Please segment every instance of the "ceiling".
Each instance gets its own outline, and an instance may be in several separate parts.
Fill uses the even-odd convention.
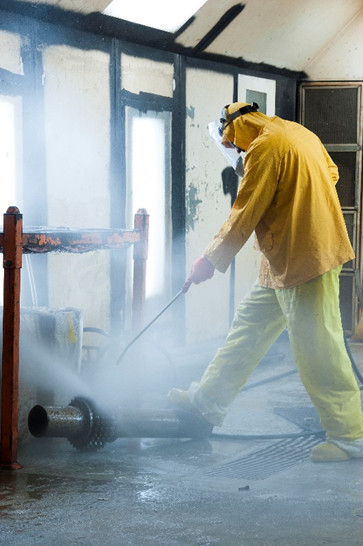
[[[208,0],[185,28],[166,39],[163,31],[158,31],[164,48],[182,48],[197,54],[224,57],[241,60],[250,63],[267,65],[279,69],[309,73],[309,69],[326,53],[329,59],[333,58],[331,51],[336,43],[347,49],[347,56],[352,49],[363,51],[363,0],[246,0],[242,3],[238,3],[234,0]],[[13,0],[11,4],[32,5],[33,10],[48,6],[77,13],[83,16],[98,13],[101,18],[114,19],[100,15],[110,0]],[[52,22],[52,12],[55,19],[60,9],[53,10],[47,18]],[[142,43],[140,25],[135,25]],[[134,35],[133,42],[137,40]]]

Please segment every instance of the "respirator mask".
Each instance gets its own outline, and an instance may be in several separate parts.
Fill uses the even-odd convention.
[[[227,111],[228,105],[223,108],[219,121],[213,121],[208,124],[208,128],[210,136],[229,163],[230,163],[238,176],[243,177],[244,173],[243,164],[243,159],[234,145],[230,141],[230,147],[225,147],[222,143],[222,139],[226,140],[225,135],[223,138],[223,133],[226,127],[238,117],[247,113],[257,111],[259,107],[255,102],[251,104],[241,108],[232,114],[228,114]]]

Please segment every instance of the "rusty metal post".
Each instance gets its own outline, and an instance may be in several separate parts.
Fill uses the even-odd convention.
[[[3,328],[2,361],[1,413],[1,439],[0,468],[15,469],[21,468],[17,461],[18,433],[18,398],[19,376],[19,348],[20,326],[20,272],[22,265],[22,215],[17,207],[9,207],[4,215],[3,238],[4,295],[3,308]]]
[[[148,254],[149,215],[147,213],[145,209],[138,209],[138,210],[134,218],[134,229],[140,231],[140,241],[134,244],[134,249],[133,256],[134,260],[133,279],[133,293],[132,316],[132,331],[136,332],[142,327],[144,310],[146,278],[146,262]]]

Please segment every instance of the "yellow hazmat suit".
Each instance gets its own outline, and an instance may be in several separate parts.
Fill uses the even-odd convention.
[[[360,394],[345,347],[339,304],[339,276],[341,265],[354,257],[335,187],[338,180],[338,170],[316,135],[299,124],[255,112],[240,116],[225,127],[224,136],[237,147],[246,151],[244,176],[240,184],[237,197],[229,217],[204,252],[204,256],[220,271],[225,272],[233,258],[254,231],[263,255],[259,279],[248,296],[238,307],[224,347],[220,349],[206,370],[200,382],[192,384],[188,392],[188,399],[207,421],[215,425],[221,425],[229,406],[244,384],[250,374],[286,326],[295,361],[302,380],[318,412],[329,443],[344,449],[337,459],[363,456],[363,421]],[[234,103],[227,108],[229,115],[242,107],[245,103]]]
[[[260,277],[260,284],[267,287],[282,288],[295,286],[324,273],[352,259],[354,254],[349,241],[335,186],[338,180],[338,170],[317,136],[299,124],[276,117],[270,118],[258,112],[240,116],[225,129],[226,137],[238,147],[247,151],[245,159],[245,173],[240,185],[238,194],[229,217],[204,253],[209,260],[218,270],[225,272],[233,258],[255,229],[258,245],[264,256]],[[229,107],[231,113],[240,108],[242,103],[237,103]]]

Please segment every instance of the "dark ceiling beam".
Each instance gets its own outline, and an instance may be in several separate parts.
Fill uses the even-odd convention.
[[[195,55],[203,51],[218,37],[237,16],[242,12],[245,6],[241,3],[235,5],[228,10],[219,20],[208,32],[192,50]]]
[[[196,18],[194,14],[193,16],[188,19],[177,31],[173,33],[173,36],[174,40],[180,35],[194,22]]]

